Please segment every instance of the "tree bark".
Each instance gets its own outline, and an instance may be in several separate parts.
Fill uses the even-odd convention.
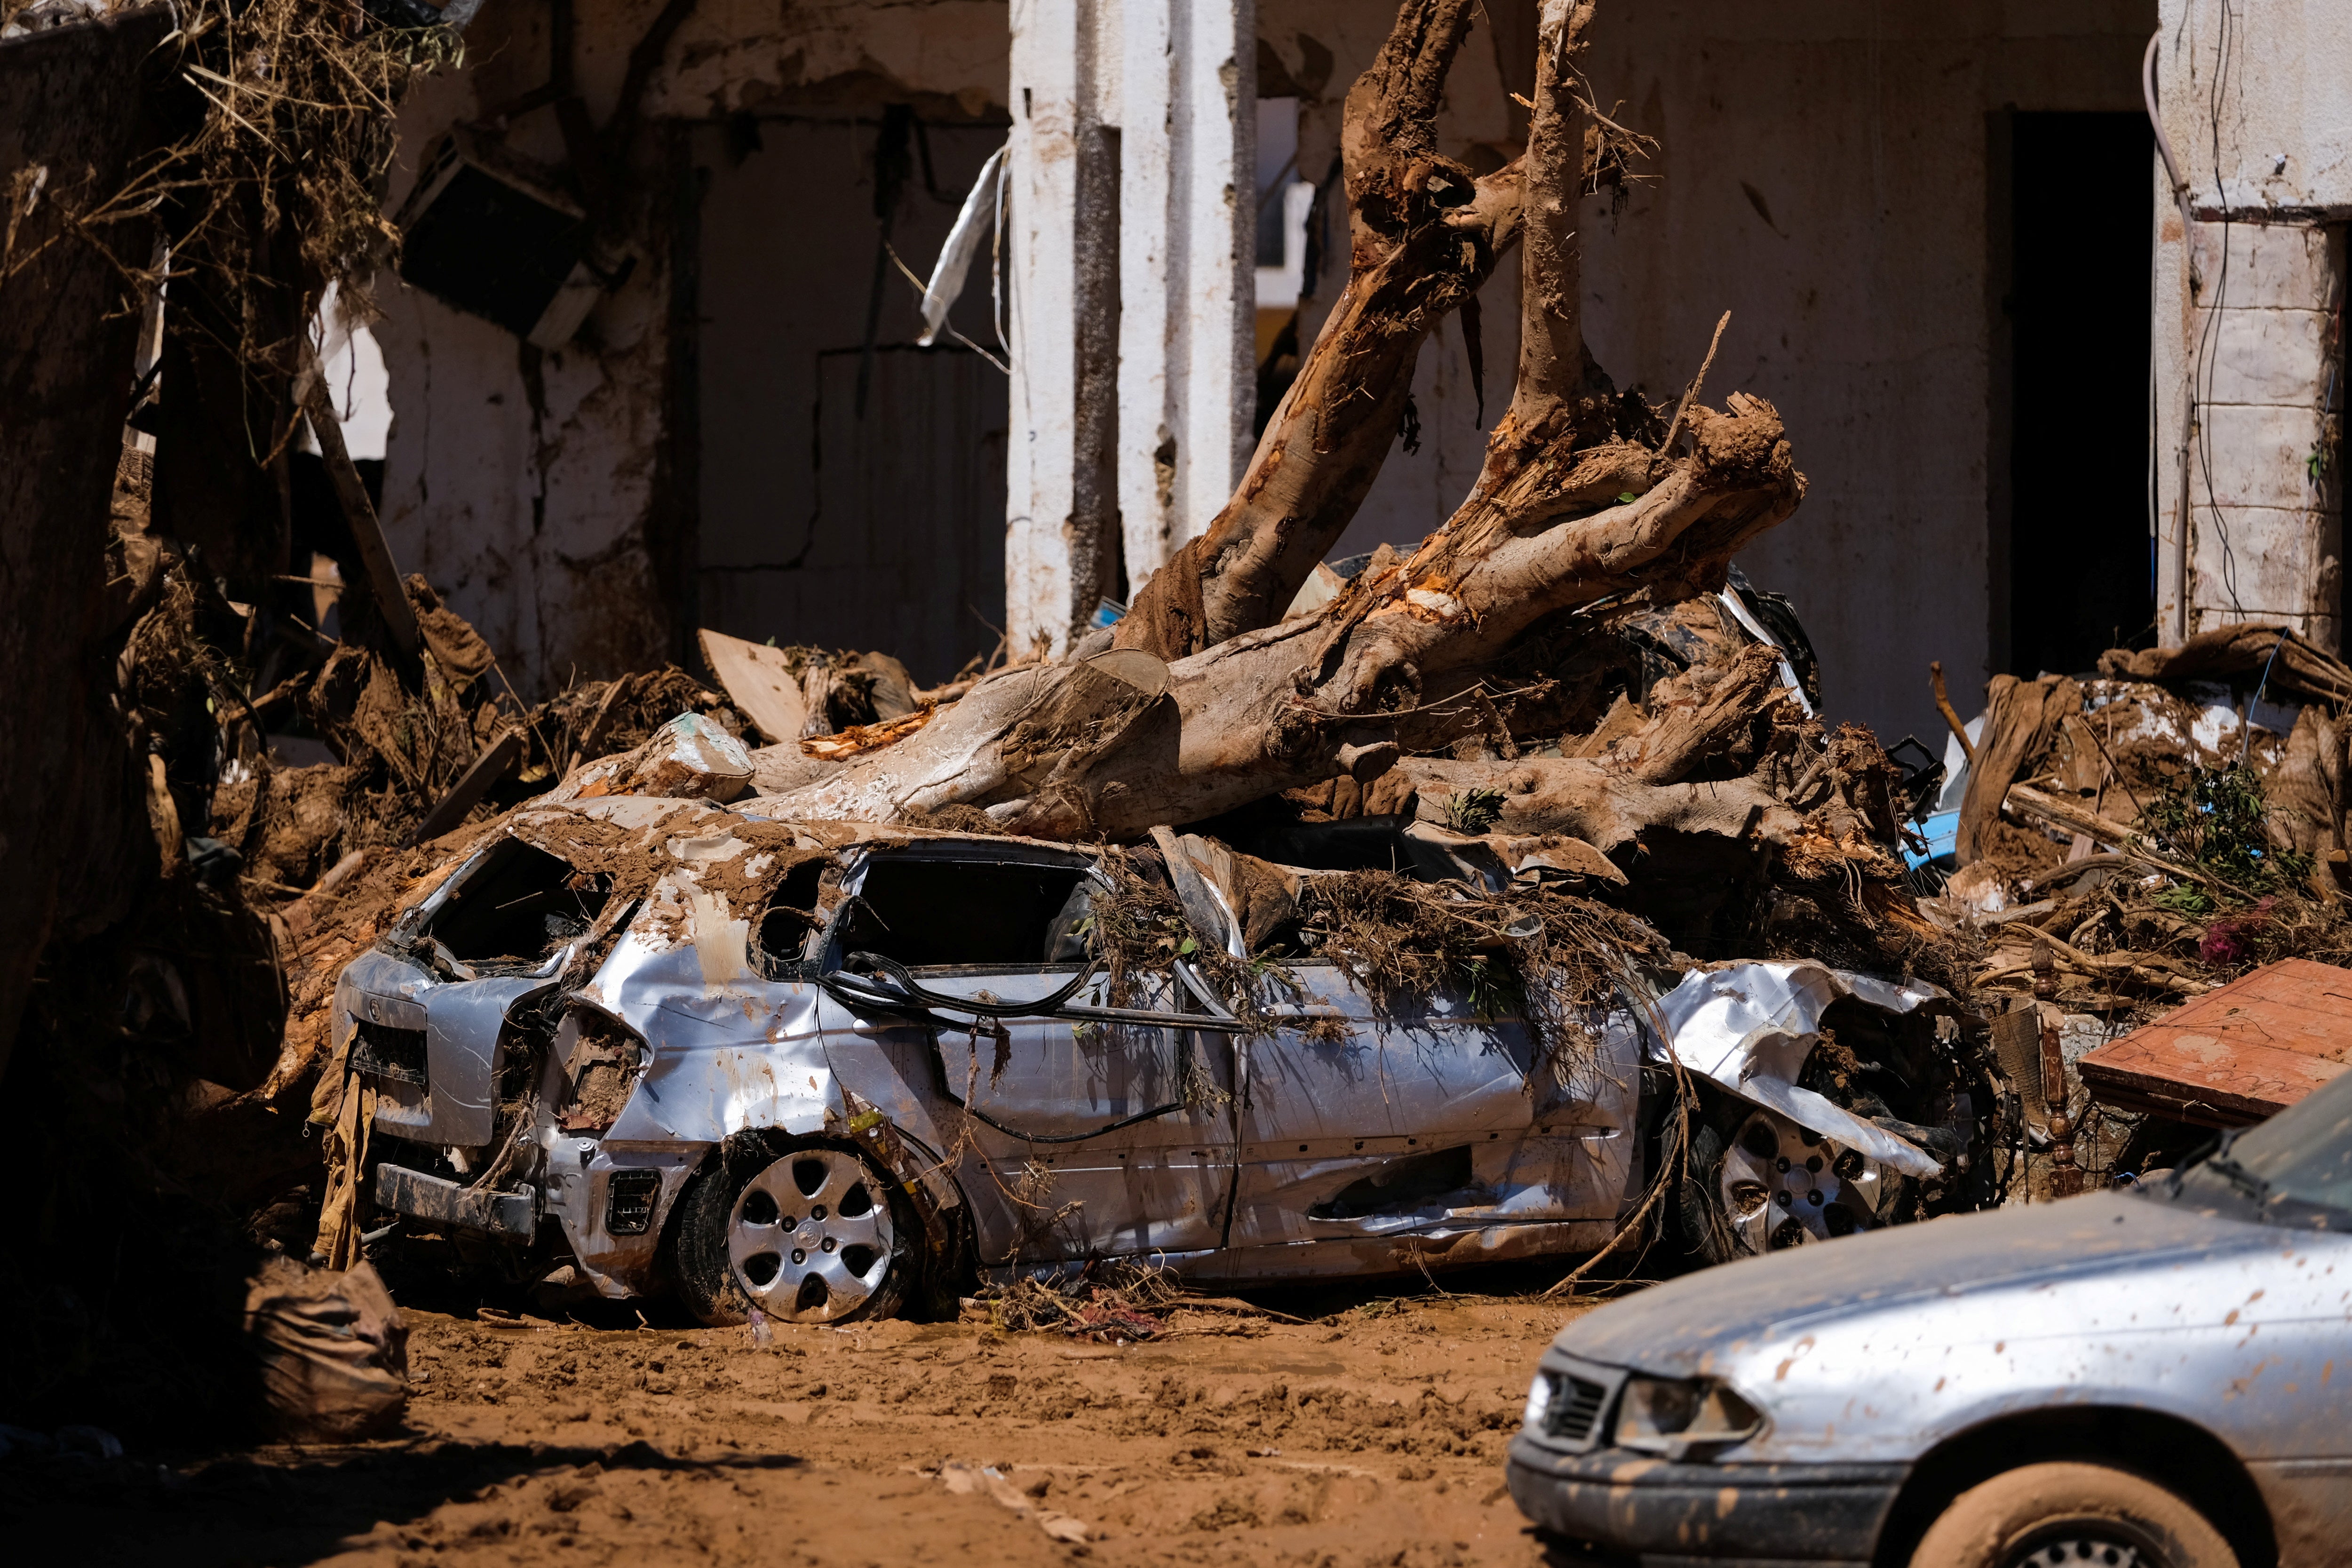
[[[107,708],[112,650],[127,623],[128,590],[106,580],[110,495],[121,459],[139,318],[125,269],[147,265],[152,224],[143,216],[86,231],[75,215],[120,188],[131,160],[156,145],[143,63],[173,24],[163,7],[146,7],[0,43],[0,657],[7,700],[0,709],[0,1072],[4,1072],[44,946],[69,910],[86,928],[118,915],[152,853],[120,721]]]
[[[1477,10],[1475,0],[1406,0],[1377,58],[1348,93],[1340,146],[1350,214],[1349,279],[1290,388],[1268,423],[1237,490],[1201,538],[1189,542],[1139,590],[1113,642],[1171,661],[1278,619],[1360,506],[1401,428],[1419,349],[1440,319],[1475,294],[1516,237],[1521,198],[1517,162],[1482,179],[1436,151],[1435,122],[1446,75]]]

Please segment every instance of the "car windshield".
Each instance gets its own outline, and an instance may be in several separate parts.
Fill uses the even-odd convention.
[[[2352,1073],[2347,1073],[2257,1126],[2224,1134],[2210,1155],[2179,1173],[2171,1186],[2179,1195],[2190,1201],[2218,1201],[2230,1207],[2252,1206],[2257,1217],[2273,1222],[2335,1228],[2352,1221]]]

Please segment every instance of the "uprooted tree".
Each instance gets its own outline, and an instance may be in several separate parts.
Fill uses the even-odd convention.
[[[1471,24],[1473,0],[1406,0],[1381,52],[1348,96],[1342,145],[1352,240],[1348,285],[1221,515],[1147,584],[1105,651],[1007,669],[866,752],[821,763],[785,747],[762,756],[758,780],[778,815],[888,820],[977,806],[1004,830],[1042,837],[1128,838],[1343,775],[1366,783],[1396,767],[1434,796],[1492,784],[1503,831],[1574,835],[1630,859],[1671,840],[1708,842],[1723,859],[1820,892],[1839,923],[1921,929],[1893,885],[1900,873],[1885,754],[1861,731],[1828,737],[1786,690],[1776,649],[1747,639],[1717,605],[1734,553],[1794,511],[1805,489],[1773,407],[1735,392],[1721,410],[1696,405],[1697,381],[1672,412],[1615,387],[1583,342],[1577,214],[1580,198],[1622,166],[1631,138],[1599,116],[1577,66],[1595,5],[1555,0],[1542,7],[1530,139],[1521,158],[1482,178],[1437,152],[1434,121],[1444,79]],[[1280,618],[1367,493],[1397,429],[1419,346],[1443,314],[1464,304],[1516,246],[1521,268],[1520,347],[1514,394],[1473,489],[1450,520],[1402,559],[1386,550],[1319,611]],[[1630,647],[1679,648],[1678,668],[1624,678]],[[1414,760],[1446,752],[1486,767]]]

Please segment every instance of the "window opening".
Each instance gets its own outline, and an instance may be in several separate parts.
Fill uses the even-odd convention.
[[[842,926],[841,951],[875,952],[913,969],[951,966],[1037,966],[1051,962],[1078,917],[1058,931],[1055,927],[1087,873],[1079,868],[877,858],[868,866],[859,894]]]
[[[428,925],[427,931],[462,963],[537,960],[585,932],[596,921],[609,895],[609,879],[575,870],[555,856],[510,837],[492,850],[484,864],[460,884]]]

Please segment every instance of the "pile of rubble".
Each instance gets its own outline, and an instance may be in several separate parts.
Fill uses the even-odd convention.
[[[1318,952],[1381,986],[1504,995],[1540,1026],[1612,994],[1727,1016],[1748,1002],[1709,990],[1712,968],[1786,959],[1782,1118],[1812,1146],[1832,1125],[1924,1184],[1901,1217],[1998,1200],[2000,1185],[1968,1152],[2017,1131],[1978,998],[2028,994],[2063,1014],[2140,1018],[2270,957],[2345,954],[2345,736],[2330,714],[2352,695],[2352,670],[2282,627],[2232,627],[2162,654],[2112,654],[2099,680],[1999,679],[1946,762],[1821,718],[1815,662],[1793,608],[1731,567],[1742,548],[1796,512],[1806,487],[1775,409],[1747,395],[1699,402],[1714,349],[1677,399],[1618,390],[1581,342],[1572,218],[1583,191],[1624,178],[1641,153],[1579,98],[1575,62],[1593,7],[1549,7],[1525,155],[1483,177],[1434,152],[1438,95],[1475,8],[1465,0],[1415,0],[1347,102],[1351,279],[1223,512],[1149,580],[1123,617],[1059,651],[1010,650],[930,689],[887,655],[765,646],[704,632],[698,669],[644,669],[524,702],[488,643],[421,578],[400,576],[311,365],[287,374],[288,407],[307,410],[354,545],[331,638],[284,606],[236,602],[200,553],[148,530],[143,459],[126,454],[117,492],[106,610],[123,628],[114,710],[153,846],[112,920],[86,921],[49,953],[14,1084],[60,1097],[47,1137],[59,1151],[100,1122],[152,1143],[162,1183],[189,1200],[247,1210],[257,1245],[345,1268],[361,1257],[350,1204],[320,1231],[329,1184],[349,1195],[363,1156],[368,1106],[326,1027],[336,977],[450,861],[530,807],[627,795],[680,798],[739,822],[882,825],[1114,847],[1131,883],[1097,910],[1114,972],[1191,953],[1232,978]],[[1477,483],[1452,518],[1413,547],[1325,566],[1404,420],[1416,346],[1517,247],[1524,263],[1518,374]],[[1782,1229],[1738,1161],[1780,1159],[1739,1091],[1760,1026],[1732,1032],[1719,1058],[1675,1063],[1680,1107],[1637,1226],[1682,1212],[1695,1249],[1726,1257]],[[1153,1303],[1024,1290],[996,1298],[1000,1316],[1128,1332]],[[52,1174],[54,1211],[90,1225],[122,1194]],[[49,1284],[46,1322],[69,1338],[79,1298]],[[1745,1181],[1756,1202],[1727,1229],[1722,1197]]]
[[[1231,919],[1212,944],[1243,966],[1327,943],[1412,986],[1512,974],[1522,996],[1584,1001],[1640,964],[1671,975],[1713,961],[1786,956],[1957,986],[1971,950],[1915,906],[1903,833],[1933,781],[1859,728],[1822,722],[1811,657],[1789,606],[1729,570],[1740,548],[1794,512],[1805,489],[1775,410],[1746,395],[1700,402],[1707,364],[1667,404],[1616,389],[1581,344],[1571,194],[1623,178],[1640,153],[1577,96],[1575,64],[1591,7],[1550,13],[1527,154],[1483,177],[1433,152],[1440,88],[1475,7],[1443,0],[1409,5],[1351,102],[1347,189],[1358,228],[1345,305],[1307,353],[1225,511],[1149,580],[1126,616],[1053,658],[1024,649],[925,691],[893,659],[702,638],[703,670],[652,669],[522,702],[488,645],[422,581],[400,576],[310,363],[287,371],[286,405],[306,411],[351,538],[333,640],[285,605],[236,603],[200,556],[145,529],[135,460],[119,487],[111,607],[129,630],[114,683],[156,856],[131,911],[53,951],[27,1048],[173,1150],[167,1177],[252,1209],[268,1244],[307,1254],[324,1187],[314,1131],[348,1152],[358,1108],[329,1064],[325,1023],[336,973],[377,940],[422,878],[525,801],[689,793],[787,821],[893,824],[1130,847],[1166,898],[1221,902]],[[1341,576],[1324,565],[1402,423],[1417,345],[1517,247],[1526,272],[1517,384],[1478,483],[1454,517],[1410,551],[1381,549]]]
[[[2271,961],[2293,955],[2338,963],[2352,955],[2352,924],[2347,923],[2346,731],[2336,714],[2352,693],[2352,669],[2284,626],[2247,624],[2212,629],[2175,648],[2107,653],[2095,679],[1995,677],[1980,720],[1954,734],[1951,777],[1929,831],[1950,834],[1949,879],[1929,910],[1985,935],[1990,945],[1969,981],[1993,995],[2033,993],[2078,1012],[2143,1019]]]

